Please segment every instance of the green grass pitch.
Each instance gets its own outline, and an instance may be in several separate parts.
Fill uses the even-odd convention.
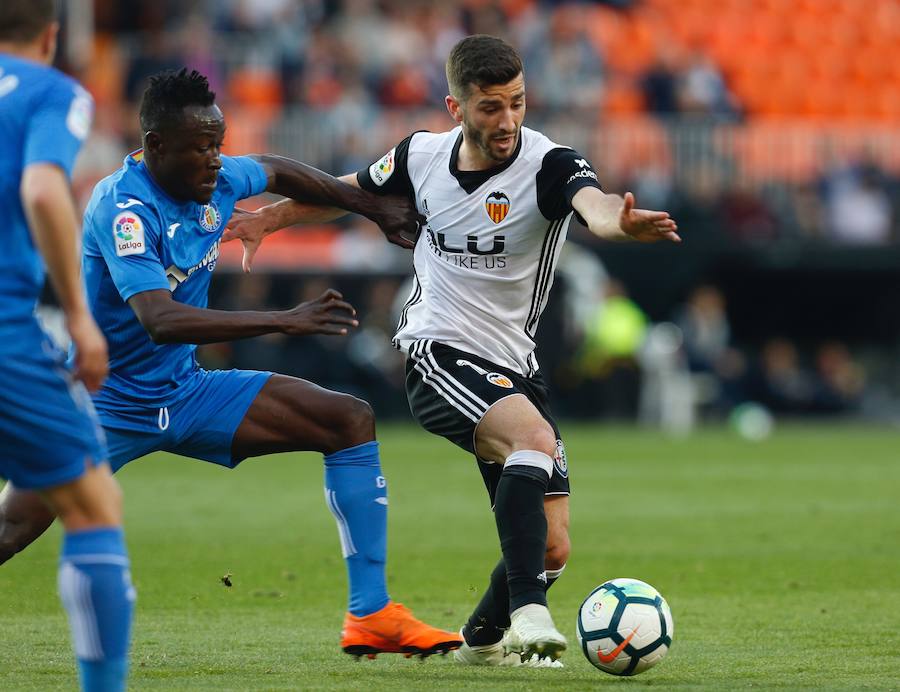
[[[566,573],[549,594],[557,625],[571,639],[563,670],[470,669],[438,656],[422,662],[391,654],[357,662],[338,650],[339,629],[345,606],[345,577],[335,527],[323,501],[321,461],[316,454],[286,455],[249,461],[233,472],[167,455],[157,455],[129,465],[119,476],[125,490],[128,538],[138,599],[133,640],[132,690],[474,689],[507,690],[583,690],[603,686],[654,687],[660,689],[898,689],[900,685],[900,432],[847,426],[783,427],[765,443],[744,442],[726,430],[709,430],[680,441],[642,430],[564,425],[573,484],[572,525],[573,553]],[[446,442],[410,427],[384,427],[380,436],[390,495],[389,583],[392,595],[433,624],[458,629],[479,596],[499,552],[493,521],[474,461]],[[65,620],[56,596],[55,566],[60,534],[56,529],[0,570],[0,690],[74,689],[75,679]],[[673,649],[658,667],[633,679],[617,679],[593,669],[575,646],[574,617],[582,598],[604,579],[628,576],[648,581],[666,596],[676,620]]]

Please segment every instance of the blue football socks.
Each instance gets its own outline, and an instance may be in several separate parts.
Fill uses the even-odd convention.
[[[388,604],[389,598],[386,587],[385,570],[387,543],[387,499],[386,482],[381,472],[377,440],[325,455],[325,489],[326,501],[337,522],[343,556],[347,565],[349,581],[349,612],[360,617],[376,612]]]
[[[86,692],[117,692],[126,690],[130,629],[135,593],[131,582],[128,559],[122,528],[103,528],[67,533],[64,537],[58,579],[61,600],[68,614],[82,688]]]

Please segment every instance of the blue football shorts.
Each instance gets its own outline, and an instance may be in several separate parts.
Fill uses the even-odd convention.
[[[9,480],[18,488],[35,490],[48,488],[71,482],[82,476],[89,466],[106,461],[104,438],[88,393],[82,384],[75,380],[65,364],[65,354],[55,346],[32,317],[25,322],[14,325],[5,325],[0,336],[0,456],[0,476]]]
[[[165,451],[234,468],[243,458],[232,458],[231,448],[234,435],[258,393],[273,373],[242,370],[211,370],[197,369],[175,402],[167,406],[149,406],[121,396],[107,388],[93,401],[106,436],[110,463],[114,472],[132,460],[156,451]]]

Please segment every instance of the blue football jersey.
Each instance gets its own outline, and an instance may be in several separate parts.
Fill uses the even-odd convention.
[[[110,375],[96,399],[123,398],[154,406],[168,406],[188,393],[184,387],[198,369],[194,344],[154,344],[126,301],[142,291],[162,289],[171,291],[175,301],[205,309],[211,277],[218,259],[220,238],[238,200],[263,192],[268,182],[263,166],[248,157],[223,157],[215,193],[208,204],[174,200],[156,184],[142,160],[141,150],[126,157],[123,167],[97,184],[85,212],[83,265],[89,305],[109,344]]]
[[[11,326],[31,317],[45,278],[44,264],[33,243],[21,201],[20,186],[24,170],[32,163],[56,163],[69,177],[79,149],[89,133],[93,112],[93,102],[89,94],[74,80],[53,68],[6,54],[0,53],[0,221],[0,325]],[[7,339],[0,339],[0,349],[12,345]]]

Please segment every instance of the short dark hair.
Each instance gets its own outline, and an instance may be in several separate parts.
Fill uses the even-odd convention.
[[[0,5],[0,41],[8,42],[23,43],[33,40],[49,25],[56,20],[57,13],[56,0],[1,0]]]
[[[183,116],[183,110],[189,106],[209,107],[214,103],[216,94],[210,90],[207,78],[195,70],[189,73],[185,67],[177,72],[171,70],[156,74],[150,78],[149,83],[143,94],[140,109],[140,123],[143,131],[160,131],[179,124]]]
[[[500,38],[487,35],[472,35],[461,40],[452,49],[446,65],[446,74],[450,93],[456,98],[462,100],[468,97],[470,90],[470,84],[474,84],[481,88],[488,86],[508,83],[523,72],[522,60],[514,48]]]

